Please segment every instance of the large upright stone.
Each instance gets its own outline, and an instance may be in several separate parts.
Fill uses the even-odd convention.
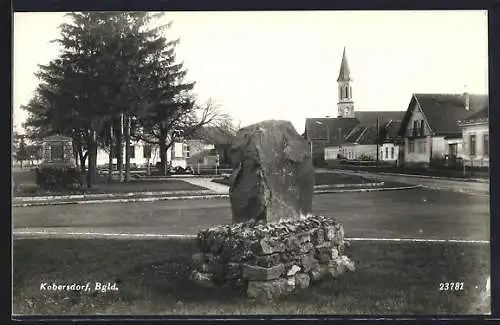
[[[252,221],[276,222],[281,219],[296,219],[302,214],[311,213],[314,182],[314,172],[308,142],[298,134],[290,122],[277,120],[269,120],[245,127],[238,132],[231,148],[232,160],[235,168],[232,177],[233,181],[229,191],[232,210],[233,223]]]

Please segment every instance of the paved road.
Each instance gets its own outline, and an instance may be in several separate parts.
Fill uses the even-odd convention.
[[[350,175],[361,175],[368,178],[377,179],[384,181],[388,181],[397,182],[414,185],[421,185],[433,189],[467,193],[483,195],[489,195],[490,187],[490,183],[471,182],[447,179],[438,179],[421,177],[394,175],[380,174],[376,173],[352,171],[348,170],[327,170],[319,169],[318,172],[338,172]]]
[[[315,195],[313,209],[315,214],[326,215],[335,217],[344,224],[347,237],[378,238],[408,238],[486,240],[490,238],[489,227],[490,217],[488,196],[466,194],[425,189],[399,191],[362,193],[340,193]],[[203,228],[231,222],[230,204],[226,198],[215,200],[198,200],[145,203],[121,203],[13,208],[13,222],[14,230],[44,230],[64,232],[148,233],[167,234],[195,234]]]

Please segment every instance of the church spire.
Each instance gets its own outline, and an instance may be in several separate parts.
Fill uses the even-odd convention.
[[[338,85],[338,94],[339,100],[337,105],[338,111],[338,117],[349,118],[355,118],[354,107],[354,103],[352,99],[352,88],[351,84],[352,80],[350,76],[350,72],[347,60],[346,51],[345,47],[344,47],[339,76],[337,81]]]
[[[343,53],[340,69],[339,76],[337,80],[337,82],[344,81],[352,81],[351,77],[350,76],[350,72],[346,54],[346,49],[344,46]]]

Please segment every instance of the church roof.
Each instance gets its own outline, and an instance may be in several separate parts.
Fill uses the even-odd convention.
[[[368,126],[369,125],[376,125],[377,121],[377,117],[379,120],[379,125],[382,126],[392,120],[395,121],[401,121],[405,114],[405,110],[399,111],[379,111],[372,110],[368,111],[355,111],[355,117],[359,120],[361,124]]]
[[[347,136],[359,123],[358,119],[352,118],[307,118],[306,121],[305,132],[305,136],[314,140],[327,140],[327,134],[329,135],[330,143],[334,143],[337,144],[344,141]],[[341,140],[339,141],[339,134]]]
[[[350,76],[350,71],[347,59],[345,47],[344,47],[342,59],[339,74],[339,78],[338,76],[337,82],[342,81],[350,81],[352,80]]]

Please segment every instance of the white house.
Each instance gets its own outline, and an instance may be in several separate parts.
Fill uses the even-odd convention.
[[[487,106],[488,95],[474,95],[466,93],[464,94],[413,94],[401,125],[400,131],[400,135],[404,140],[404,153],[402,154],[405,164],[415,164],[428,165],[435,159],[454,159],[459,158],[462,151],[462,132],[458,124],[458,120],[464,120],[477,112]]]
[[[489,167],[489,133],[488,112],[488,108],[486,107],[465,120],[459,121],[459,125],[462,131],[462,137],[463,149],[459,154],[459,155],[467,166],[476,167]]]

